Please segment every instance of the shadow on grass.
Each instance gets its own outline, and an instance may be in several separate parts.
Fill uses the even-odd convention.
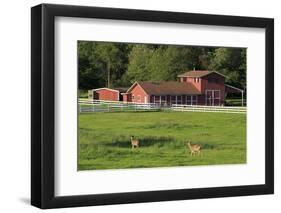
[[[171,143],[176,143],[174,137],[167,136],[155,137],[156,136],[139,137],[135,136],[135,139],[138,139],[140,142],[140,147],[146,147],[153,146],[157,145],[159,147],[164,146]],[[131,147],[131,143],[130,136],[121,136],[119,137],[118,137],[110,143],[105,144],[106,146],[117,147],[122,147],[126,148]]]
[[[145,129],[157,129],[161,128],[170,129],[185,129],[190,128],[188,129],[193,128],[200,128],[204,127],[202,125],[192,124],[180,124],[172,122],[168,122],[164,123],[158,123],[150,124],[142,127]]]
[[[187,146],[186,142],[178,141],[173,137],[171,136],[161,136],[159,137],[155,136],[151,136],[141,137],[135,136],[135,139],[138,139],[140,142],[140,147],[149,147],[154,146],[161,147],[168,146],[172,148],[176,148],[185,147]],[[131,145],[130,136],[120,136],[110,142],[104,144],[104,146],[110,147],[115,148],[113,147],[126,148],[131,148]],[[217,145],[204,142],[196,141],[191,142],[193,143],[202,145],[202,149],[217,149]]]
[[[212,144],[204,143],[200,143],[199,141],[198,145],[199,143],[202,147],[202,149],[215,149],[216,147],[216,145]]]

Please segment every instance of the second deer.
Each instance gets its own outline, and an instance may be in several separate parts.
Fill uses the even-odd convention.
[[[188,140],[187,145],[190,151],[190,155],[192,156],[193,155],[197,155],[195,154],[201,155],[201,150],[202,146],[199,144],[191,144],[190,140],[189,142]]]
[[[132,149],[136,148],[140,148],[139,147],[140,144],[138,139],[134,139],[134,136],[131,136],[131,143]]]

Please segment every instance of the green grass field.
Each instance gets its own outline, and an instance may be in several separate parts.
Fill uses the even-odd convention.
[[[121,112],[119,113],[85,113],[79,114],[79,141],[78,170],[138,168],[157,167],[184,166],[226,164],[237,164],[246,163],[246,114],[233,114],[197,112]],[[203,146],[202,152],[202,156],[191,156],[186,146],[186,140],[190,140]],[[130,138],[131,134],[140,140],[140,148],[131,149]]]

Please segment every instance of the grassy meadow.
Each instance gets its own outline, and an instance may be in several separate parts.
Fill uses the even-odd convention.
[[[221,164],[237,164],[246,163],[246,114],[237,114],[197,112],[179,112],[163,111],[161,112],[137,112],[105,113],[101,112],[91,113],[79,113],[78,170],[120,169],[131,168],[165,167],[178,166],[210,165]],[[191,156],[186,145],[186,140],[191,140],[191,142],[202,145],[202,156]],[[131,149],[130,135],[140,140],[140,148]]]

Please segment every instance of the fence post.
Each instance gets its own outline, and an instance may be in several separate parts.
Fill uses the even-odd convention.
[[[242,108],[244,104],[243,103],[244,99],[243,101],[243,93],[244,91],[242,89]]]

